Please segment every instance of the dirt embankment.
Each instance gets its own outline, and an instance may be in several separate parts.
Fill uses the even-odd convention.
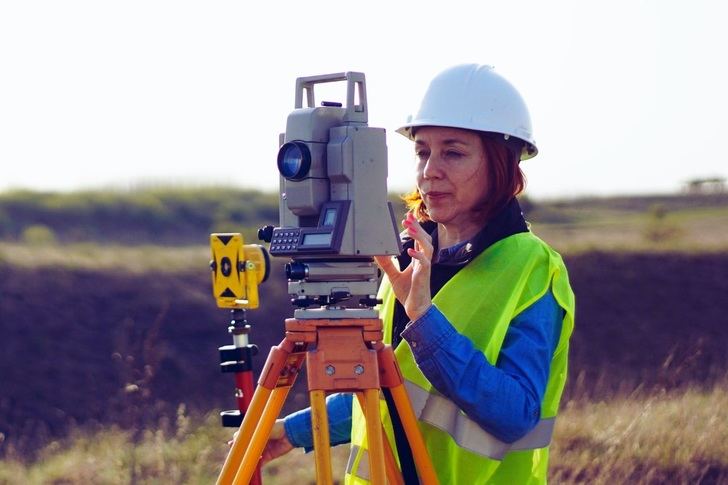
[[[156,424],[163,416],[172,416],[180,403],[197,412],[234,407],[232,376],[220,373],[217,347],[232,343],[227,331],[228,313],[214,306],[207,272],[136,275],[53,269],[29,270],[0,265],[0,415],[3,450],[30,451],[55,436],[61,436],[74,424],[90,426],[112,423],[139,428]],[[728,277],[728,254],[696,255],[672,254],[621,254],[589,253],[565,259],[577,298],[577,327],[572,340],[571,373],[566,398],[605,397],[616,391],[658,386],[670,388],[690,384],[709,384],[725,376],[728,368]],[[261,348],[254,362],[257,376],[271,345],[277,344],[283,336],[283,319],[291,315],[281,269],[273,268],[273,276],[261,288],[264,309],[248,312],[253,329],[251,340]],[[299,391],[287,402],[287,410],[304,405],[306,399]]]

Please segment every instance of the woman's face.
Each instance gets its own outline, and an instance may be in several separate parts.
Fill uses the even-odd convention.
[[[435,222],[447,225],[470,224],[477,222],[477,212],[485,200],[488,177],[486,155],[481,137],[475,132],[460,129],[443,127],[421,127],[415,133],[415,150],[417,161],[417,183],[418,189],[426,205],[430,218]]]

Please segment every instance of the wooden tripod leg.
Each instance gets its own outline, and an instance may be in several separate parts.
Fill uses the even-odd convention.
[[[403,478],[398,466],[392,449],[384,429],[384,425],[381,421],[381,416],[377,409],[377,414],[380,425],[383,447],[385,471],[388,483],[394,485],[404,485]],[[358,402],[366,420],[370,419],[366,414],[366,407],[363,395],[361,392],[357,392],[356,395]]]
[[[231,484],[238,470],[239,465],[245,453],[247,444],[248,444],[259,422],[259,418],[262,414],[266,406],[272,391],[261,386],[258,386],[242,422],[231,449],[227,457],[217,480],[217,485],[226,485]]]
[[[423,439],[418,426],[416,417],[413,411],[412,406],[403,384],[390,388],[394,402],[411,448],[416,467],[422,483],[426,485],[439,483]]]
[[[402,474],[397,465],[394,455],[394,453],[388,440],[383,425],[381,427],[383,445],[384,443],[384,454],[386,474],[388,483],[392,485],[404,485],[404,482]]]
[[[410,446],[420,480],[424,485],[439,484],[438,480],[417,423],[411,402],[404,386],[404,380],[400,371],[391,346],[380,346],[378,350],[378,357],[382,387],[386,387],[390,390],[408,442]]]
[[[366,429],[367,429],[368,448],[371,480],[373,484],[384,484],[386,475],[385,470],[384,449],[379,406],[379,389],[365,389],[364,392]]]
[[[333,483],[332,468],[330,450],[330,442],[328,417],[325,400],[325,391],[321,390],[314,390],[309,393],[314,446],[317,484],[329,485]]]
[[[272,347],[263,369],[251,402],[217,481],[217,485],[229,485],[233,483],[248,483],[257,466],[258,461],[268,439],[273,425],[291,388],[294,384],[303,362],[303,353],[294,351],[297,344],[285,339],[277,346]],[[256,451],[250,448],[254,443]],[[248,464],[253,461],[252,469]],[[248,477],[243,480],[244,474]]]
[[[233,482],[234,485],[248,485],[252,476],[257,468],[258,462],[267,443],[273,426],[282,409],[291,386],[279,387],[273,390],[261,417],[258,425],[254,432],[248,447]]]

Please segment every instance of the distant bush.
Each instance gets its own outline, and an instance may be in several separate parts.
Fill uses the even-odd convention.
[[[247,241],[257,242],[256,231],[259,226],[278,223],[279,193],[227,187],[184,188],[159,187],[130,190],[95,190],[60,193],[19,190],[0,193],[0,241],[24,241],[24,231],[31,226],[44,226],[52,232],[59,243],[94,242],[130,245],[147,244],[170,245],[206,245],[209,232],[244,232]],[[591,198],[557,201],[534,201],[526,195],[520,197],[521,206],[528,221],[541,224],[572,224],[587,221],[597,212],[645,213],[655,207],[663,207],[664,211],[676,212],[689,208],[726,207],[728,203],[728,194],[698,195],[686,195],[631,197]],[[645,238],[659,240],[678,237],[680,233],[654,215],[654,223],[646,228]],[[392,193],[389,198],[393,205],[398,226],[406,210],[399,195]]]
[[[648,211],[649,217],[644,233],[644,237],[650,242],[655,243],[662,243],[673,242],[682,235],[682,231],[678,225],[668,220],[668,211],[664,204],[656,203],[649,207]]]
[[[39,246],[50,245],[56,243],[56,237],[54,231],[45,225],[36,224],[24,228],[22,232],[21,239],[23,243],[35,246]]]
[[[565,224],[575,222],[574,217],[566,213],[563,209],[556,206],[544,206],[546,205],[536,207],[530,206],[529,209],[523,209],[523,212],[527,220],[534,222],[550,224]]]
[[[208,233],[223,230],[245,230],[251,234],[251,228],[278,222],[278,194],[220,187],[197,188],[159,188],[129,191],[83,191],[68,193],[57,193],[26,191],[12,191],[0,195],[0,239],[27,242],[24,237],[27,229],[36,226],[45,226],[61,242],[79,242],[83,241],[112,242],[127,244],[171,244],[175,245],[206,244]]]

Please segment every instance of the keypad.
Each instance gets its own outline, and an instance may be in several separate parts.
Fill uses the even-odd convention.
[[[270,249],[271,253],[277,253],[295,251],[297,248],[300,235],[300,229],[276,229],[273,233],[270,245]]]

